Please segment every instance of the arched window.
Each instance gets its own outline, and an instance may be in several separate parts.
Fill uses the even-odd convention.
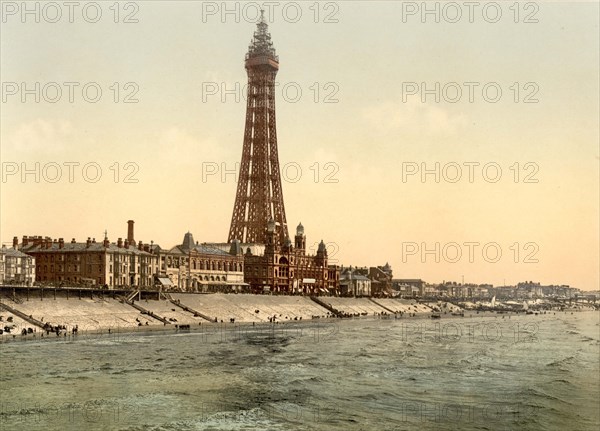
[[[289,275],[289,270],[288,261],[283,255],[279,260],[279,265],[281,265],[279,269],[279,275],[277,276],[284,277],[288,277]]]

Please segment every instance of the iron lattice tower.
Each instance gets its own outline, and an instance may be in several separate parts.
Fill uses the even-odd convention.
[[[287,225],[283,200],[278,154],[275,113],[275,79],[279,66],[279,60],[272,43],[267,24],[262,14],[245,58],[245,67],[248,77],[247,104],[245,130],[241,163],[236,196],[228,239],[229,243],[236,238],[243,243],[256,243],[267,244],[267,223],[272,218],[276,227],[276,237],[281,245],[288,237]]]

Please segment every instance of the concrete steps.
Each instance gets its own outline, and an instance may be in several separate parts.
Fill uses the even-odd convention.
[[[310,299],[319,305],[325,308],[336,316],[338,317],[342,317],[343,313],[326,303],[319,299],[318,297],[314,296],[310,296]]]
[[[143,313],[165,324],[172,324],[168,320],[161,317],[152,312],[137,304],[132,300],[128,300],[124,297],[120,297],[124,302]]]
[[[172,303],[177,306],[188,312],[198,316],[210,322],[214,322],[214,320],[209,317],[208,316],[189,307],[183,304],[179,301],[173,299],[169,299],[171,303]]]
[[[11,307],[4,303],[0,303],[0,308],[4,309],[9,312],[34,325],[39,327],[43,329],[45,326],[45,324],[39,320],[36,319],[29,316],[22,312]]]

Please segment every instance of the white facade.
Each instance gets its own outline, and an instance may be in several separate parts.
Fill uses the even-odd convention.
[[[0,284],[12,284],[17,285],[32,286],[35,280],[35,260],[33,257],[21,252],[14,248],[7,248],[3,246],[0,252]]]

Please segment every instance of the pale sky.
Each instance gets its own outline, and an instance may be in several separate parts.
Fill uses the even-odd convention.
[[[276,101],[280,165],[288,167],[283,192],[290,235],[302,221],[310,245],[324,239],[338,264],[361,266],[392,264],[395,278],[421,278],[432,283],[447,280],[503,285],[526,280],[569,285],[586,290],[598,289],[599,281],[599,35],[597,2],[520,2],[517,17],[513,2],[499,2],[502,15],[495,24],[495,9],[482,1],[469,22],[469,10],[462,6],[462,20],[452,24],[456,11],[439,2],[440,22],[432,15],[420,16],[420,2],[352,2],[320,3],[318,18],[312,2],[279,2],[268,25],[280,60]],[[66,6],[55,24],[56,10],[40,10],[39,24],[34,14],[22,16],[19,2],[3,2],[0,49],[2,92],[0,137],[2,166],[0,240],[9,244],[15,236],[39,235],[83,241],[89,236],[99,239],[106,228],[112,241],[125,236],[127,219],[136,220],[136,238],[167,248],[180,243],[188,229],[199,242],[226,242],[236,189],[234,175],[203,175],[203,167],[234,169],[241,157],[246,106],[244,98],[220,93],[246,84],[243,59],[254,30],[255,9],[239,4],[239,14],[221,15],[221,2],[153,1],[122,3],[117,24],[111,2],[99,2],[103,16],[94,24],[95,9],[74,9],[72,24]],[[463,177],[457,182],[408,174],[407,169],[436,168],[450,180],[461,166]],[[432,90],[437,82],[447,90],[436,104],[435,95],[408,94],[412,84]],[[494,243],[503,253],[497,262],[487,262],[482,253],[483,245]],[[93,163],[86,173],[93,179],[97,165],[103,172],[95,184],[85,180],[81,167]],[[499,87],[503,94],[495,104],[485,100],[481,89],[487,84],[489,100]],[[99,86],[103,94],[96,104],[85,100],[81,91],[86,84],[88,101]],[[21,178],[21,165],[33,171],[40,162],[40,182],[33,173]],[[420,255],[422,247],[433,250],[439,242],[439,263],[433,254]],[[122,100],[137,88],[134,104]],[[466,243],[476,243],[472,263]],[[498,167],[503,171],[497,182],[490,182]],[[62,167],[62,177],[53,183],[57,166]],[[455,263],[456,247],[459,243],[463,256]],[[456,86],[463,95],[453,104]],[[39,100],[36,104],[35,83],[40,83]],[[139,22],[122,23],[128,14]],[[124,182],[128,172],[138,183]],[[73,183],[69,182],[69,163],[73,170]],[[469,166],[473,166],[473,182],[469,182]],[[299,166],[303,175],[293,183]],[[487,178],[480,169],[488,163]],[[115,183],[115,161],[120,175]],[[69,103],[69,85],[75,90]],[[475,90],[469,103],[469,85]],[[526,96],[538,103],[523,103]],[[303,15],[294,23],[298,8]]]

